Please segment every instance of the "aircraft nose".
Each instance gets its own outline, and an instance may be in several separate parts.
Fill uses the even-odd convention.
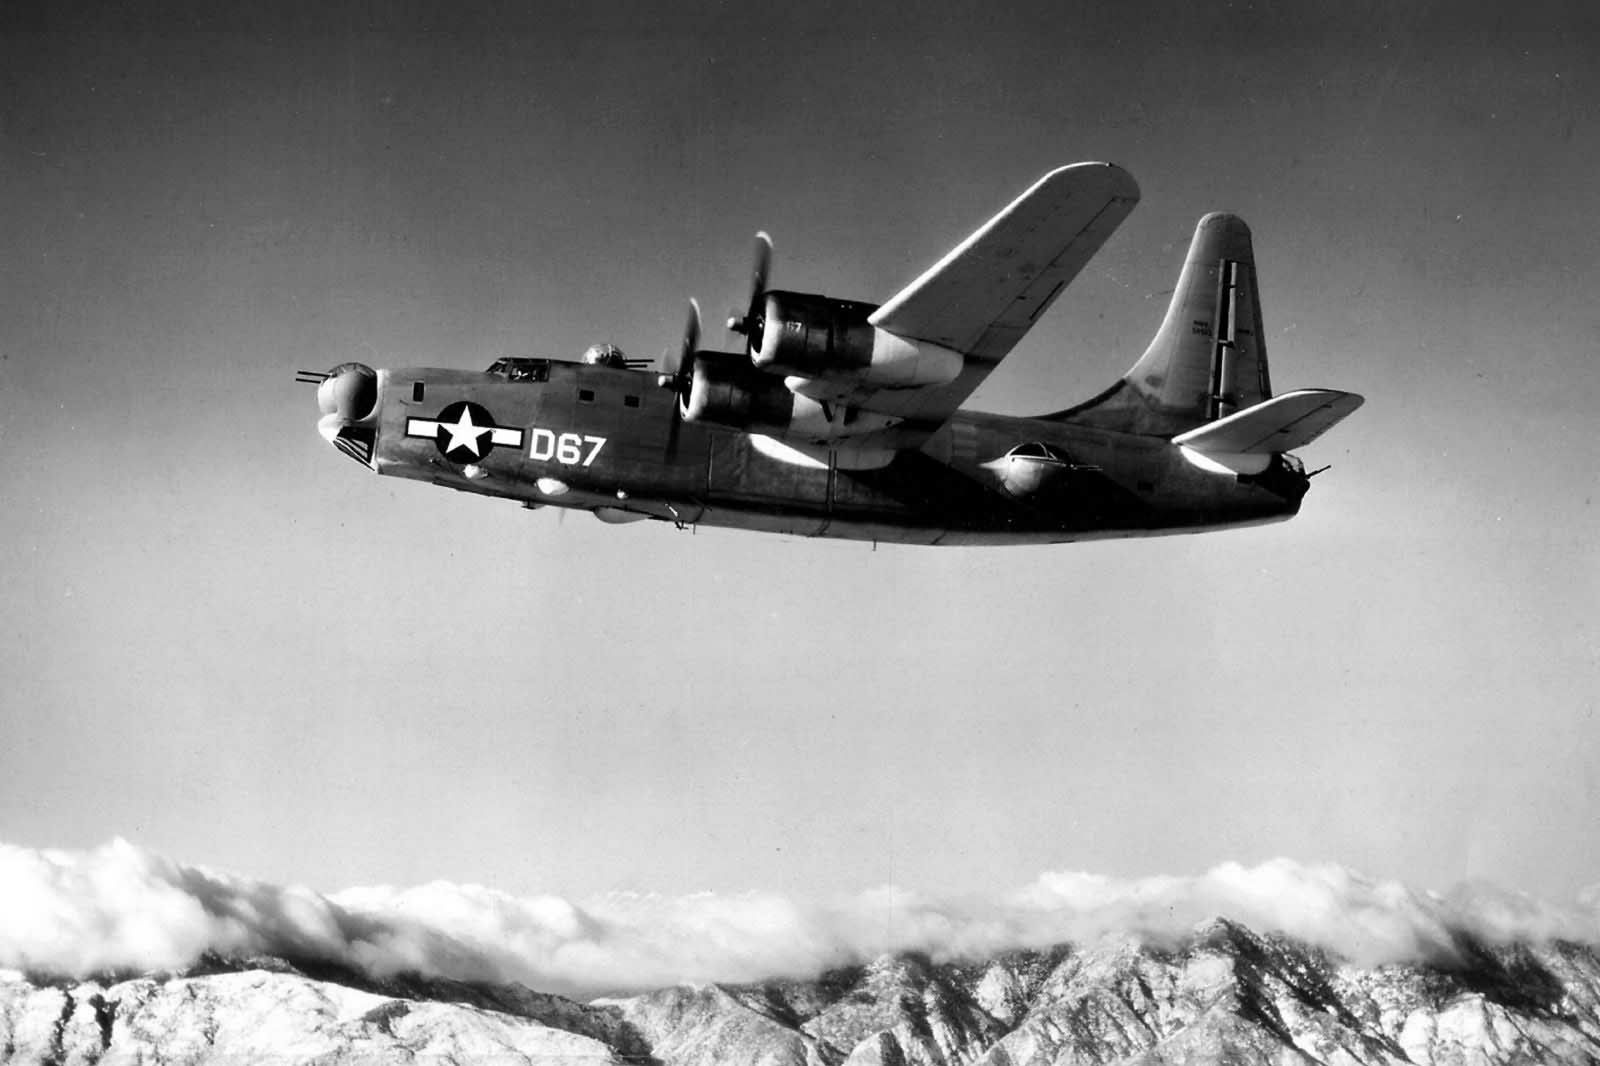
[[[328,441],[341,451],[365,465],[371,462],[375,437],[374,418],[378,403],[377,373],[370,367],[357,362],[347,362],[334,367],[322,375],[302,373],[301,380],[314,380],[320,376],[317,391],[317,400],[321,416],[318,423],[318,432]]]
[[[377,398],[377,377],[373,369],[361,363],[347,362],[331,369],[318,387],[317,394],[318,405],[324,416],[337,415],[347,422],[362,421],[371,414]]]

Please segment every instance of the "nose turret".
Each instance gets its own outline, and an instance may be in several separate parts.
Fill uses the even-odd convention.
[[[324,374],[301,372],[300,380],[317,383],[317,400],[321,416],[318,423],[318,432],[339,450],[365,465],[370,465],[375,441],[378,398],[377,373],[362,363],[348,362],[336,366]]]

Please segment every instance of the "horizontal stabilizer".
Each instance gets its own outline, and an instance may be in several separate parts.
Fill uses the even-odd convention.
[[[1259,459],[1305,446],[1359,408],[1365,400],[1359,395],[1335,390],[1309,389],[1286,393],[1174,437],[1172,442],[1230,469],[1248,472],[1248,467],[1259,464],[1247,460]]]

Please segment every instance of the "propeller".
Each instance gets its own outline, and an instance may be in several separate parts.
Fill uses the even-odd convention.
[[[699,303],[691,298],[689,314],[681,343],[676,353],[668,352],[663,355],[660,385],[672,388],[677,398],[677,409],[671,425],[668,446],[668,456],[676,454],[679,430],[689,404],[694,383],[694,373],[702,329],[702,318]],[[733,316],[728,319],[728,328],[749,338],[751,349],[759,346],[764,322],[764,301],[772,257],[773,245],[770,236],[763,231],[757,233],[749,303],[744,317]]]
[[[691,298],[689,302],[689,312],[681,342],[676,352],[669,351],[663,354],[663,386],[669,385],[682,396],[692,378],[693,366],[701,332],[701,312],[697,300]]]
[[[744,317],[731,316],[726,324],[730,331],[744,335],[747,339],[751,350],[760,348],[764,318],[764,298],[767,288],[773,250],[772,240],[765,231],[757,232],[750,298]]]
[[[676,456],[680,426],[693,382],[694,364],[701,332],[701,312],[697,300],[690,298],[689,311],[682,339],[676,352],[669,351],[663,355],[663,373],[660,379],[661,384],[672,389],[677,400],[670,425],[667,451],[669,458]]]

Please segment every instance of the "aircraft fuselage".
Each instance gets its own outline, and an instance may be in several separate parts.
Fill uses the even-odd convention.
[[[654,372],[556,360],[523,360],[519,374],[428,369],[380,370],[371,465],[380,473],[523,502],[585,509],[612,523],[644,519],[825,537],[927,544],[1019,544],[1182,533],[1283,520],[1297,513],[1307,482],[1297,461],[1279,455],[1270,470],[1252,477],[1202,469],[1166,438],[1099,429],[1058,416],[1040,420],[958,410],[920,449],[903,451],[876,469],[838,460],[814,461],[767,437],[679,418],[676,395]]]

